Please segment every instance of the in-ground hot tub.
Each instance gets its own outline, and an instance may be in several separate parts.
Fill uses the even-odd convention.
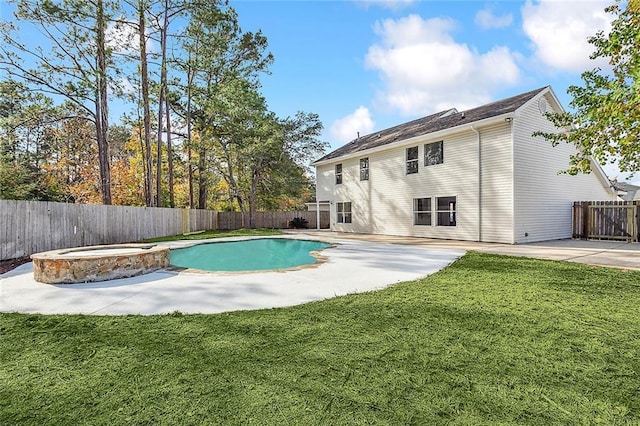
[[[38,281],[51,284],[65,284],[101,281],[136,276],[167,267],[169,263],[169,248],[150,244],[123,244],[117,245],[81,247],[69,249],[55,250],[32,255],[34,274],[34,278]]]

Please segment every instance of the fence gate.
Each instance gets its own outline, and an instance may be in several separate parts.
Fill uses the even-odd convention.
[[[614,240],[620,240],[630,242],[638,242],[640,225],[639,221],[638,210],[640,202],[636,201],[588,201],[584,202],[574,202],[573,207],[573,237],[583,239]]]

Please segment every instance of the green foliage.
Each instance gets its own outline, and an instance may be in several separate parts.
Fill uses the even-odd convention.
[[[301,217],[296,217],[289,222],[289,226],[292,228],[300,229],[309,227],[308,226],[308,222],[305,218]]]
[[[65,114],[63,108],[55,108],[51,99],[40,94],[31,93],[24,84],[11,80],[0,81],[0,199],[11,199],[57,201],[68,200],[68,196],[55,180],[49,179],[46,168],[54,159],[52,154],[56,149],[56,142],[52,131],[58,125],[60,116]]]
[[[365,424],[414,425],[616,425],[640,423],[640,318],[638,314],[640,273],[567,263],[469,253],[450,267],[426,279],[399,284],[380,291],[349,296],[287,308],[213,315],[115,316],[56,316],[0,314],[0,423],[28,425],[57,424],[161,424],[360,425]]]
[[[560,129],[565,129],[561,134],[537,132],[533,135],[540,135],[554,144],[565,143],[574,144],[578,149],[578,153],[571,157],[571,167],[566,171],[570,174],[590,171],[590,156],[602,164],[617,162],[621,172],[634,172],[640,170],[640,9],[639,1],[629,1],[623,9],[624,3],[618,0],[615,4],[606,8],[607,12],[615,16],[611,31],[608,35],[601,31],[588,40],[596,49],[591,58],[608,58],[611,69],[602,70],[597,68],[582,74],[583,86],[572,86],[567,90],[573,99],[569,105],[576,111],[559,114],[547,114],[548,118]]]
[[[0,23],[0,71],[10,79],[21,82],[30,91],[54,96],[72,105],[75,116],[93,122],[94,126],[100,174],[100,188],[103,203],[111,204],[107,132],[108,124],[107,86],[117,72],[110,50],[106,45],[105,34],[107,23],[116,12],[117,3],[101,0],[90,2],[75,0],[17,0],[14,24]],[[26,22],[30,30],[41,34],[36,45],[28,45],[21,38],[21,31],[26,31],[19,26]]]
[[[8,79],[0,82],[0,196],[13,198],[74,200],[78,202],[97,202],[112,203],[140,204],[141,193],[147,205],[186,205],[230,210],[283,209],[301,208],[311,189],[308,164],[329,146],[319,139],[323,125],[316,114],[299,112],[295,117],[280,118],[268,110],[267,102],[259,92],[261,76],[267,73],[274,59],[263,33],[241,31],[236,11],[225,1],[128,2],[65,0],[15,0],[16,10],[12,20],[0,21],[0,71]],[[106,86],[112,95],[121,96],[138,107],[121,127],[108,122]],[[159,116],[151,117],[151,110],[159,111],[160,92],[165,83],[175,143],[171,150],[164,146],[168,138]],[[172,58],[161,56],[144,48],[139,53],[125,36],[139,35],[141,28],[150,40],[160,40],[163,53],[167,46]],[[33,26],[42,36],[35,46],[21,39],[25,26]],[[162,16],[186,23],[163,28]],[[171,79],[149,80],[162,74],[166,67]],[[150,67],[142,78],[143,63]],[[159,124],[152,131],[150,120]],[[149,85],[150,93],[143,95]]]

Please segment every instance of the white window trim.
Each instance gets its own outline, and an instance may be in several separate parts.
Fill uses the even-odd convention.
[[[360,167],[360,181],[368,181],[370,177],[370,164],[369,157],[365,157],[360,159],[359,163]],[[362,168],[363,160],[366,160],[366,167]],[[363,171],[366,171],[366,178],[363,179]]]
[[[412,146],[414,147],[409,147],[405,149],[405,171],[406,175],[414,174],[418,174],[419,172],[419,158],[420,160],[419,146]],[[409,159],[409,150],[415,148],[417,152],[417,155],[415,159]],[[416,171],[410,173],[409,170],[409,164],[411,163],[415,163],[416,165]]]
[[[442,227],[457,227],[458,223],[457,206],[457,195],[455,196],[445,196],[435,197],[436,221],[435,226]],[[449,209],[443,210],[438,209],[438,198],[455,198],[455,209],[453,210]],[[448,213],[450,218],[453,213],[455,220],[455,225],[441,225],[439,219],[440,213]]]
[[[425,143],[423,147],[423,154],[424,166],[427,167],[432,167],[444,164],[444,142],[445,141],[442,140],[433,142],[427,143]],[[442,160],[440,163],[428,164],[427,161],[427,146],[434,144],[440,144],[442,148],[441,151]]]
[[[418,197],[413,199],[413,226],[418,226],[422,227],[427,226],[434,226],[433,213],[433,197]],[[416,210],[417,200],[421,199],[429,199],[429,210]],[[418,224],[416,220],[416,215],[420,213],[429,213],[429,224]]]
[[[349,200],[344,202],[336,202],[336,223],[345,224],[349,224],[353,223],[353,209],[352,204]],[[349,204],[349,211],[347,212],[344,210],[345,204]],[[349,222],[346,221],[347,216],[349,217]]]

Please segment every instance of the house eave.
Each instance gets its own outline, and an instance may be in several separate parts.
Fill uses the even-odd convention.
[[[365,149],[329,159],[312,162],[311,166],[320,166],[335,163],[354,158],[358,158],[383,151],[408,145],[424,141],[431,139],[442,138],[448,135],[457,133],[472,128],[485,127],[496,123],[503,122],[507,119],[513,119],[517,116],[514,111],[496,116],[463,124],[438,131],[424,134],[401,140],[377,147],[373,148]]]
[[[617,191],[612,184],[601,165],[596,161],[593,158],[589,157],[590,162],[591,170],[596,176],[601,183],[611,194],[619,197]]]

